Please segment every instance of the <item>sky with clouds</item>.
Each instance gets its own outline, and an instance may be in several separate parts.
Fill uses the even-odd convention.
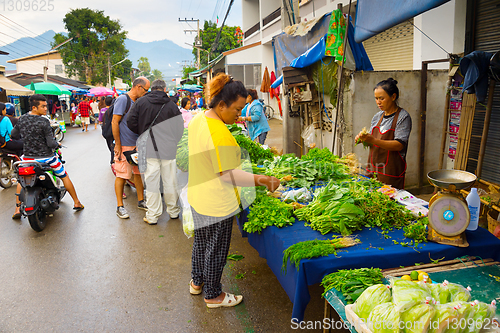
[[[65,0],[0,0],[0,14],[34,32],[39,35],[48,30],[60,32],[65,30],[63,19],[66,13],[72,9],[81,8],[88,8],[102,11],[113,19],[118,19],[128,34],[128,38],[139,41],[146,42],[168,39],[185,48],[189,48],[185,43],[193,43],[195,34],[185,34],[183,30],[196,29],[196,22],[190,23],[179,23],[179,18],[200,19],[200,28],[205,20],[215,20],[218,15],[220,27],[231,0],[124,0],[89,0],[85,1],[77,0],[73,1]],[[232,26],[240,26],[242,21],[241,6],[241,0],[235,0],[225,24]],[[27,10],[20,4],[37,3],[39,7],[42,1],[50,1],[54,10],[42,12],[31,7]],[[12,30],[8,33],[14,37],[26,37],[29,33],[23,34],[20,29],[16,35]],[[1,30],[6,27],[0,26]],[[10,43],[14,40],[5,41]],[[0,19],[4,19],[1,15]]]

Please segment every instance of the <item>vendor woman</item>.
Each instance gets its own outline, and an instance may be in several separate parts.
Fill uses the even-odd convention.
[[[406,162],[406,157],[409,137],[412,127],[411,117],[407,111],[398,106],[397,101],[399,97],[399,91],[396,80],[389,78],[378,83],[374,89],[374,94],[375,100],[380,111],[373,116],[371,123],[370,131],[368,134],[361,132],[356,136],[356,142],[360,141],[370,145],[369,157],[367,167],[368,175],[372,176],[376,175],[377,179],[384,184],[391,185],[398,189],[403,189],[405,184]]]

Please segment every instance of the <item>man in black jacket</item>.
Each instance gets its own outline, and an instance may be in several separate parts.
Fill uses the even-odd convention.
[[[171,219],[179,218],[180,208],[177,204],[178,196],[176,171],[177,173],[176,160],[177,145],[181,138],[184,130],[182,114],[179,109],[169,97],[166,92],[166,83],[162,80],[154,80],[151,86],[151,91],[137,101],[130,110],[127,124],[131,131],[140,136],[136,143],[139,156],[145,156],[145,166],[144,178],[146,185],[146,204],[148,209],[143,221],[152,225],[156,224],[163,211],[160,189],[160,175],[163,181],[163,189],[164,199]],[[140,163],[138,167],[142,170],[144,166]]]

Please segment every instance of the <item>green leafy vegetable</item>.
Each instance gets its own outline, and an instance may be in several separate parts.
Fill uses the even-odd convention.
[[[320,285],[324,287],[324,293],[322,294],[323,298],[327,292],[333,288],[341,292],[349,304],[354,302],[361,293],[367,288],[373,285],[380,284],[382,283],[383,274],[379,268],[363,268],[359,269],[350,269],[342,270],[326,275]]]
[[[244,225],[242,229],[250,233],[258,232],[259,233],[264,229],[270,226],[276,226],[280,228],[288,225],[292,225],[295,221],[295,219],[292,215],[293,208],[291,205],[284,203],[278,199],[267,195],[264,191],[258,191],[254,202],[248,216],[248,220]]]
[[[338,249],[349,247],[360,243],[360,240],[350,237],[336,237],[330,240],[314,240],[299,242],[289,247],[284,251],[282,271],[286,272],[288,261],[292,264],[299,270],[301,259],[309,259],[322,256],[327,256],[331,254],[337,254]]]

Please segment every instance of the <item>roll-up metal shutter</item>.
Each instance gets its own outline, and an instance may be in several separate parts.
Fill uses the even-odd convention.
[[[366,40],[363,44],[375,71],[394,70],[413,70],[413,43],[414,45],[413,33],[414,29],[412,24],[413,18],[397,25]]]
[[[477,0],[475,3],[475,20],[473,49],[478,51],[493,52],[500,51],[500,0]],[[481,177],[489,182],[500,183],[500,83],[497,82],[495,86],[491,118]],[[476,108],[469,151],[469,160],[467,166],[467,171],[471,172],[475,172],[477,165],[477,160],[479,153],[484,122],[486,101],[482,104],[476,103]]]

